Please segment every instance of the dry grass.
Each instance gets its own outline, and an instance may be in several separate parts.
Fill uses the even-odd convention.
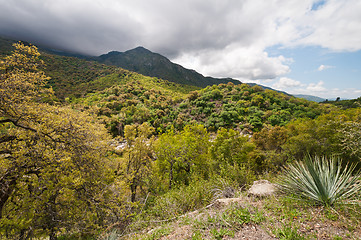
[[[300,200],[287,196],[281,195],[264,198],[249,197],[244,193],[238,198],[231,201],[221,201],[223,204],[215,204],[211,208],[189,214],[170,222],[159,225],[151,223],[145,228],[127,235],[119,239],[228,239],[313,239],[361,239],[361,204],[349,204],[335,205],[332,207],[315,206]]]

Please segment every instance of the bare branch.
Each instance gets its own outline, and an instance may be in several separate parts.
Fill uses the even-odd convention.
[[[19,123],[18,122],[18,121],[11,119],[7,118],[9,119],[4,119],[0,120],[0,124],[3,123],[12,123],[16,126],[21,128],[35,132],[37,132],[36,130],[30,127],[25,126]]]
[[[0,143],[10,142],[11,141],[16,139],[18,137],[14,136],[4,136],[0,137]]]

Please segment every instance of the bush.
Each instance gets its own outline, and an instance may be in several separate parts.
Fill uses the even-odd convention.
[[[159,218],[164,219],[175,217],[183,214],[187,212],[202,208],[211,202],[213,194],[211,190],[213,185],[210,181],[199,180],[191,182],[189,186],[182,186],[173,189],[163,195],[156,198],[152,206],[147,209],[148,214],[152,215]]]

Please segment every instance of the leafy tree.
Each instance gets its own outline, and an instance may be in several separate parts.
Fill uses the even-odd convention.
[[[168,176],[168,188],[171,189],[172,187],[174,176],[175,166],[177,162],[181,160],[182,155],[180,143],[181,143],[180,139],[180,135],[176,135],[173,128],[167,132],[159,136],[159,137],[155,144],[155,151],[157,158],[157,166],[160,172],[167,172]]]
[[[120,168],[120,173],[125,179],[131,191],[131,201],[134,202],[136,201],[137,188],[145,185],[145,180],[151,172],[152,149],[152,145],[154,140],[153,138],[149,138],[154,131],[154,128],[147,123],[144,123],[140,125],[126,125],[124,131],[124,137],[126,144],[123,155],[124,159],[122,166]]]
[[[33,99],[41,96],[41,88],[47,79],[43,72],[37,71],[39,66],[42,62],[38,60],[39,54],[36,48],[31,46],[25,46],[19,43],[14,45],[16,49],[12,55],[5,58],[0,64],[1,75],[0,76],[0,112],[1,136],[0,141],[2,145],[1,156],[3,160],[2,169],[2,189],[0,197],[0,218],[2,208],[10,196],[17,179],[10,175],[14,172],[21,170],[14,166],[17,169],[12,170],[5,162],[13,162],[7,159],[12,156],[12,149],[6,148],[6,145],[11,144],[19,137],[13,132],[16,128],[28,132],[36,132],[36,129],[31,128],[28,124],[27,120],[31,120],[28,114],[34,106]]]
[[[288,137],[288,133],[286,128],[278,126],[273,127],[269,126],[264,127],[260,132],[255,133],[252,140],[259,148],[265,151],[266,150],[273,150],[277,152],[281,152],[282,150],[282,145],[287,141]]]
[[[104,158],[107,154],[109,138],[103,126],[86,113],[75,111],[65,107],[53,106],[41,101],[51,94],[51,90],[42,89],[47,79],[43,72],[37,70],[41,63],[36,47],[17,43],[13,54],[1,61],[0,90],[0,187],[0,234],[10,234],[20,239],[42,234],[49,235],[51,240],[56,239],[60,228],[75,229],[82,229],[86,232],[92,231],[105,215],[99,203],[100,194],[108,183],[110,179],[106,177],[107,173],[107,163]]]
[[[217,135],[212,144],[210,148],[210,154],[213,161],[213,171],[222,177],[231,179],[238,182],[238,184],[242,185],[252,179],[253,173],[253,167],[248,155],[254,148],[256,146],[250,142],[248,137],[242,135],[238,132],[234,130],[230,129],[221,128],[217,131]]]
[[[287,158],[285,155],[283,148],[289,137],[289,133],[287,128],[278,126],[273,127],[268,125],[264,127],[260,132],[254,133],[252,140],[260,151],[256,155],[256,151],[254,156],[258,166],[257,165],[258,172],[271,171],[275,171],[279,170],[281,166],[283,166]]]
[[[163,179],[167,179],[169,189],[173,186],[174,182],[178,183],[189,184],[192,176],[195,177],[207,178],[209,174],[209,168],[207,160],[209,141],[209,135],[203,125],[188,125],[179,133],[175,133],[173,129],[166,133],[162,134],[156,142],[155,147],[155,152],[157,157],[156,164],[158,171],[162,173],[166,171],[168,176],[163,176]]]

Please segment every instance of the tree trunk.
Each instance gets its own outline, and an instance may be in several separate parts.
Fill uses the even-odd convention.
[[[51,195],[47,203],[48,213],[48,223],[47,223],[50,231],[49,238],[49,240],[57,240],[57,234],[56,236],[57,231],[56,230],[57,224],[56,220],[57,220],[56,198],[57,198],[58,193],[56,190],[53,195]]]
[[[131,190],[131,202],[135,202],[136,196],[137,185],[134,181],[130,186]]]
[[[15,184],[16,184],[16,178],[14,177],[13,176],[10,180],[4,179],[5,177],[0,181],[0,220],[2,217],[2,211],[5,204],[10,197],[12,192],[13,192]]]
[[[172,160],[171,162],[170,168],[169,179],[169,190],[170,190],[172,186],[173,176],[173,166],[174,162]]]
[[[53,227],[51,230],[50,228],[49,240],[57,240],[56,232]]]

